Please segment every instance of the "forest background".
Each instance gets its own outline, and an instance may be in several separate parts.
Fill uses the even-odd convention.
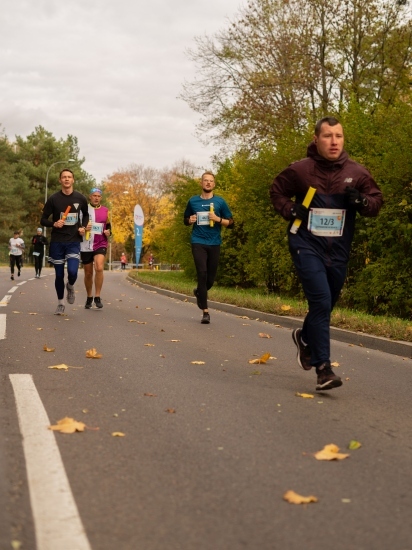
[[[326,115],[338,116],[345,130],[345,148],[351,157],[367,167],[383,191],[384,205],[377,219],[358,218],[346,284],[340,300],[340,305],[373,314],[389,314],[409,320],[412,312],[411,248],[412,236],[412,98],[411,91],[412,31],[410,7],[406,1],[344,0],[338,4],[323,0],[250,0],[232,21],[216,35],[199,37],[188,54],[197,67],[197,79],[184,84],[182,97],[201,117],[198,132],[199,138],[217,143],[220,151],[211,163],[216,174],[216,193],[224,197],[233,212],[235,223],[233,231],[223,232],[223,247],[217,281],[221,285],[245,288],[258,287],[270,293],[301,298],[301,290],[288,252],[285,221],[274,212],[269,200],[268,191],[273,178],[290,163],[306,156],[316,120]],[[179,161],[173,168],[160,170],[133,165],[110,174],[101,184],[112,215],[115,254],[133,251],[133,205],[141,204],[145,214],[143,257],[152,252],[158,262],[180,264],[188,274],[194,276],[189,229],[183,225],[183,211],[190,196],[199,192],[198,170],[187,161]],[[5,251],[12,231],[17,228],[30,237],[38,226],[44,199],[46,176],[49,170],[48,193],[58,190],[58,173],[67,159],[75,174],[77,189],[86,194],[96,181],[83,170],[77,139],[69,135],[65,140],[57,140],[41,126],[26,138],[17,137],[13,144],[4,135],[0,142],[0,246]]]

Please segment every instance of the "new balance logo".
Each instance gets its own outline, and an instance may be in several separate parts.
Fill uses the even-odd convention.
[[[344,183],[351,183],[353,180],[353,178],[345,178]]]

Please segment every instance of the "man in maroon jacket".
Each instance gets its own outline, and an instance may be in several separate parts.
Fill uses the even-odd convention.
[[[345,280],[350,249],[354,234],[356,214],[373,217],[378,215],[382,202],[382,194],[369,172],[361,165],[351,160],[344,149],[344,134],[340,122],[335,117],[324,117],[316,123],[314,140],[308,147],[307,158],[291,164],[275,178],[270,190],[270,197],[275,210],[291,222],[288,232],[290,252],[309,305],[309,310],[302,327],[293,331],[292,336],[297,349],[297,360],[302,369],[309,370],[314,366],[317,374],[317,390],[328,390],[342,385],[341,378],[333,373],[330,363],[330,317]],[[308,209],[302,203],[310,186],[317,191]],[[296,233],[289,231],[295,219],[303,221]]]

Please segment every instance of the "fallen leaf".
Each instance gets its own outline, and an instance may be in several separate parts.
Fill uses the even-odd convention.
[[[249,364],[266,364],[267,360],[271,357],[270,353],[266,353],[257,359],[249,360]]]
[[[170,339],[172,340],[168,340],[166,341],[175,342],[179,342],[182,340],[174,339]]]
[[[21,312],[19,311],[13,311],[13,313],[18,314]]]
[[[154,347],[155,345],[156,344],[147,343],[143,345],[149,347]]]
[[[29,315],[38,315],[38,313],[33,312],[29,312]]]
[[[339,448],[334,444],[329,444],[324,447],[321,451],[319,451],[314,455],[317,460],[342,460],[350,456],[349,454],[339,453]]]
[[[295,395],[299,397],[306,398],[314,398],[314,395],[306,393],[302,393],[296,392]]]
[[[131,322],[136,322],[138,321],[134,319],[131,319],[127,322],[133,323]]]
[[[243,323],[242,326],[252,326],[248,323]]]
[[[250,374],[253,375],[261,375],[261,372],[259,371],[254,371]]]
[[[282,305],[281,308],[282,311],[289,311],[291,308],[291,306],[287,305]]]
[[[294,504],[301,504],[314,503],[318,502],[318,498],[314,496],[307,496],[309,497],[302,496],[291,490],[289,490],[283,495],[283,499],[288,502]]]
[[[44,329],[42,328],[37,328],[36,330],[40,331]]]
[[[203,361],[191,361],[191,364],[202,365],[206,363]]]
[[[67,365],[63,364],[58,364],[60,365],[51,366],[47,367],[50,369],[65,370],[67,371],[69,367]]]
[[[138,308],[140,306],[136,305],[135,308]]]
[[[151,397],[157,397],[157,395],[152,393],[145,393],[142,395],[146,396]]]
[[[244,319],[249,319],[249,317],[247,316],[238,316],[239,318]]]
[[[111,436],[112,435],[114,437],[123,437],[126,435],[122,432],[112,432]]]
[[[172,408],[167,408],[169,409],[165,409],[165,413],[166,412],[171,414],[176,413],[176,410]]]
[[[147,322],[140,321],[136,321],[137,324],[147,324]]]
[[[147,310],[151,310],[154,308],[148,307],[144,308]]]
[[[362,445],[361,443],[355,440],[352,440],[349,442],[348,449],[352,450],[356,450],[360,448]]]
[[[47,352],[54,352],[55,350],[55,348],[49,348],[46,344],[43,346],[43,350]]]
[[[264,333],[259,333],[259,337],[262,338],[268,338],[268,339],[272,337],[268,334]]]
[[[336,362],[332,362],[331,365],[333,367],[339,367],[340,365],[340,363]]]
[[[347,377],[346,376],[345,381],[350,381],[350,379],[351,378]]]
[[[102,354],[99,354],[96,349],[97,348],[92,348],[86,351],[86,357],[89,358],[101,358],[102,356]]]
[[[66,417],[58,421],[56,425],[49,426],[48,429],[55,431],[59,431],[62,433],[68,433],[66,434],[77,432],[75,431],[81,432],[85,430],[85,425],[83,422],[79,422],[70,417]]]

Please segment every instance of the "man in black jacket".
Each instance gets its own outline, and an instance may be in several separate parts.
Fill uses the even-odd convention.
[[[344,149],[344,134],[340,122],[335,117],[325,117],[317,122],[313,142],[309,145],[307,158],[292,164],[276,177],[270,189],[270,195],[274,208],[287,220],[291,221],[288,232],[290,252],[309,305],[309,311],[304,321],[302,329],[294,329],[292,336],[297,348],[297,360],[302,369],[309,370],[314,366],[317,374],[317,390],[328,390],[342,385],[341,378],[334,374],[330,365],[330,316],[344,283],[351,244],[354,236],[356,214],[373,217],[378,215],[382,202],[382,194],[369,172],[361,165],[351,160]],[[302,204],[309,187],[315,188],[316,192],[309,208]],[[302,220],[298,231],[291,230],[295,219]]]
[[[44,250],[48,243],[47,239],[43,236],[42,232],[43,232],[42,228],[37,228],[37,234],[33,236],[32,240],[34,261],[35,263],[35,271],[36,273],[35,278],[40,278],[43,262],[44,254]]]

